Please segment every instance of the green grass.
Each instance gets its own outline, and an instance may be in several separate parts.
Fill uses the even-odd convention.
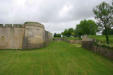
[[[97,40],[99,40],[105,42],[106,42],[106,40],[105,35],[90,35],[87,37],[93,38]],[[110,44],[111,43],[113,43],[113,35],[109,35]]]
[[[108,46],[113,47],[113,35],[109,35],[109,40],[110,44],[108,44],[110,45],[106,44],[106,40],[105,35],[90,35],[87,37],[95,39],[102,42],[102,44]]]
[[[0,53],[0,75],[113,75],[113,61],[107,59],[101,56],[95,54],[91,52],[80,47],[80,45],[72,45],[68,43],[64,42],[52,42],[48,47],[39,49],[35,49],[30,51],[30,50],[23,51],[15,50],[1,50]]]

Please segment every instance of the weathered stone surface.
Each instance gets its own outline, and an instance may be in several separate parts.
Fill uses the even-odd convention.
[[[44,35],[45,39],[44,37],[45,41],[45,45],[49,45],[48,44],[52,39],[52,33],[51,33],[47,31],[45,31],[45,37]]]
[[[101,46],[97,46],[93,44],[95,42],[91,41],[82,41],[82,47],[92,51],[99,54],[104,56],[108,58],[113,60],[113,49],[106,48]]]
[[[46,40],[48,40],[52,38],[52,36],[51,38],[52,34],[48,32],[47,34],[46,32],[43,25],[39,23],[35,22],[25,22],[25,23],[24,25],[20,24],[13,24],[13,27],[12,24],[6,24],[6,26],[2,27],[3,26],[1,23],[0,32],[0,43],[1,41],[0,45],[0,49],[20,49],[25,48],[29,49],[34,48],[38,48],[43,47],[46,42],[50,42]]]
[[[24,44],[24,48],[39,48],[43,46],[45,40],[44,39],[45,32],[44,27],[44,26],[38,23],[32,22],[29,22],[25,23],[25,39],[23,40],[25,40]]]
[[[5,27],[12,27],[12,24],[5,24]]]
[[[13,24],[13,27],[20,28],[24,27],[24,25],[22,24]]]
[[[24,28],[12,28],[8,27],[6,28],[0,28],[0,49],[21,49],[22,47],[22,43],[24,35]]]
[[[95,39],[90,38],[89,39],[87,35],[85,35],[81,37],[82,39],[82,41],[93,41]]]

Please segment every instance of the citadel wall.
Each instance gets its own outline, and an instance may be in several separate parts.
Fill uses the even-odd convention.
[[[45,45],[47,45],[52,39],[52,33],[48,32],[49,31],[45,31]]]
[[[22,48],[22,44],[24,36],[24,28],[22,27],[17,27],[20,25],[16,26],[16,24],[13,28],[12,24],[5,24],[5,25],[4,27],[1,23],[0,28],[0,49],[21,49]]]
[[[45,37],[45,30],[43,25],[39,23],[29,22],[27,22],[23,25],[25,25],[25,37],[24,35],[25,39],[24,37],[24,43],[23,48],[38,48],[43,47],[45,40],[44,41]]]
[[[25,22],[25,24],[12,24],[14,25],[10,24],[5,24],[5,26],[2,25],[4,24],[0,24],[0,49],[27,49],[36,48],[40,48],[44,46],[45,44],[45,43],[49,42],[50,38],[53,38],[50,36],[52,36],[50,32],[47,32],[42,24],[35,22]]]

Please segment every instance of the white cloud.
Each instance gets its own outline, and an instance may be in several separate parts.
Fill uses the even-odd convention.
[[[26,21],[35,21],[40,22],[44,24],[45,24],[46,29],[52,32],[60,32],[64,30],[66,28],[75,27],[75,26],[80,20],[85,19],[92,18],[94,16],[92,10],[96,5],[103,1],[111,2],[110,1],[112,0],[0,0],[0,23],[24,23]]]
[[[59,12],[59,17],[62,17],[60,18],[65,17],[66,17],[73,8],[74,7],[70,4],[69,3],[65,4],[61,10]]]

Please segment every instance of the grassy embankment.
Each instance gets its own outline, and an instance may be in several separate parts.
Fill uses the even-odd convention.
[[[96,36],[98,35],[94,36],[96,35],[91,35],[87,37],[92,38],[102,42],[102,44],[107,45],[106,43],[106,39],[104,35],[100,35]],[[113,47],[113,35],[109,35],[109,42],[110,42],[109,46]]]

